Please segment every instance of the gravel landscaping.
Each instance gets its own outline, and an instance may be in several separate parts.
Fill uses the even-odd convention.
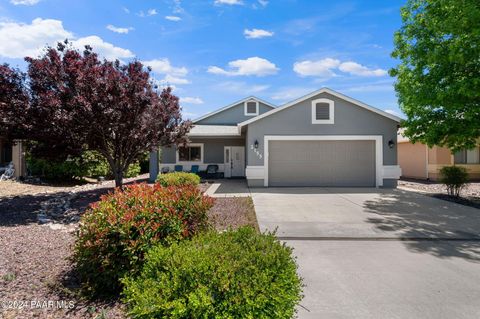
[[[119,301],[88,301],[79,296],[79,283],[69,259],[79,218],[89,204],[98,200],[102,194],[112,190],[114,186],[112,180],[100,184],[92,183],[76,186],[60,186],[22,183],[7,181],[0,183],[0,246],[2,250],[0,254],[0,318],[125,318],[124,307]],[[231,227],[236,228],[242,225],[252,225],[258,228],[251,198],[218,198],[210,213],[217,229],[222,230]],[[142,175],[136,178],[126,180],[127,183],[146,180],[147,175]],[[200,190],[205,191],[210,184],[200,184]]]
[[[480,208],[480,182],[473,182],[468,184],[466,188],[462,190],[461,194],[461,198],[457,199],[451,197],[447,195],[447,191],[445,185],[438,183],[429,181],[413,180],[399,180],[398,185],[400,187],[410,190],[418,191],[431,196],[445,200],[453,201],[458,203],[464,205]]]

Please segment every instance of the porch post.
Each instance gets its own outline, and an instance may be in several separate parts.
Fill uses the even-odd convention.
[[[25,176],[26,171],[25,154],[23,145],[22,141],[15,140],[12,146],[12,161],[14,165],[15,173],[14,173],[16,178],[23,177]]]
[[[150,175],[149,177],[149,181],[153,183],[156,179],[158,175],[159,171],[159,151],[158,149],[150,152],[149,163],[149,171]]]

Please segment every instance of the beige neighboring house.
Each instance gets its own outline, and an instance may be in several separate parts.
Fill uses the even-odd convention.
[[[25,151],[22,142],[10,143],[4,138],[0,137],[0,167],[6,166],[11,162],[13,162],[15,171],[15,177],[18,178],[26,176]]]
[[[442,167],[454,165],[465,167],[469,173],[471,180],[480,180],[480,142],[475,149],[469,150],[465,150],[452,154],[448,148],[435,146],[431,148],[424,144],[418,142],[414,144],[407,138],[403,136],[400,131],[397,138],[398,148],[398,162],[402,171],[402,177],[406,178],[427,179],[435,181],[439,179],[439,172]]]

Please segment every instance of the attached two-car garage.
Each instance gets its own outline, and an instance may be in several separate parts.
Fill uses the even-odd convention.
[[[343,187],[347,186],[362,187],[376,187],[376,147],[375,140],[303,140],[299,139],[289,140],[274,140],[268,141],[268,186],[308,186]]]

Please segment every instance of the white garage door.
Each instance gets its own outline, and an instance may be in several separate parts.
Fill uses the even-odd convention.
[[[375,142],[364,140],[348,141],[342,140],[340,141],[269,141],[269,153],[268,174],[269,186],[305,186],[360,187],[375,187]]]

